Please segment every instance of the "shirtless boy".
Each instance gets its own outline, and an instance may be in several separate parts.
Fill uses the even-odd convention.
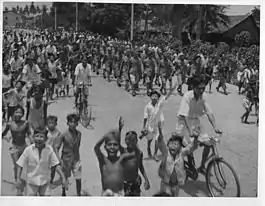
[[[24,120],[21,119],[24,115],[24,110],[20,105],[15,108],[14,113],[14,120],[8,123],[7,124],[5,129],[2,134],[3,139],[10,130],[12,137],[12,145],[10,149],[10,152],[14,167],[14,173],[15,181],[17,181],[17,165],[16,163],[19,158],[23,152],[27,145],[25,140],[27,136],[32,144],[33,140],[31,136],[30,128],[28,122]],[[18,191],[17,195],[21,195],[20,194],[21,191]]]
[[[124,160],[130,157],[135,156],[135,152],[129,153],[124,153],[118,156],[118,152],[120,149],[120,132],[117,130],[112,130],[105,135],[95,144],[94,150],[98,159],[101,174],[102,188],[102,196],[124,196],[124,190],[123,192],[124,186]],[[100,147],[105,143],[105,149],[107,153],[107,157],[103,154]]]
[[[141,173],[145,180],[144,187],[146,191],[150,188],[150,184],[146,173],[143,164],[143,155],[142,151],[139,150],[137,146],[137,133],[134,131],[130,131],[126,133],[125,138],[125,142],[127,146],[124,151],[130,154],[134,151],[135,155],[127,159],[124,163],[124,186],[125,196],[140,196],[141,191],[140,186],[141,188],[141,178],[138,173],[139,169]]]
[[[122,148],[120,149],[121,153],[135,153],[135,155],[127,159],[124,163],[124,188],[125,196],[140,196],[141,191],[140,187],[141,187],[142,180],[138,173],[139,169],[141,173],[145,180],[144,186],[146,191],[150,188],[150,184],[146,173],[143,164],[143,152],[138,148],[137,141],[138,143],[137,133],[134,131],[130,131],[125,134],[125,142],[127,146],[127,148]],[[119,118],[119,130],[121,134],[121,132],[124,126],[124,122],[123,118]]]

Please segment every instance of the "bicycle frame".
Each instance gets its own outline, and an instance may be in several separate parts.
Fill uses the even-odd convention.
[[[210,150],[212,150],[211,154],[207,157],[206,162],[208,162],[208,164],[213,161],[216,161],[218,159],[223,159],[223,158],[219,156],[219,153],[217,147],[215,142],[213,145],[207,147],[210,147]]]

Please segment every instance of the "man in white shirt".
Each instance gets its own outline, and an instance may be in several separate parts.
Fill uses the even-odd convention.
[[[83,86],[84,84],[84,91],[83,91],[85,96],[88,96],[89,86],[91,86],[91,73],[92,73],[91,69],[91,65],[87,63],[87,58],[83,56],[82,63],[77,64],[74,75],[75,75],[75,101],[77,104],[78,95],[80,92],[79,93],[80,86]]]
[[[181,101],[180,107],[177,116],[177,122],[176,129],[178,134],[184,136],[185,143],[190,142],[190,137],[196,136],[197,133],[202,134],[203,128],[200,122],[199,118],[206,114],[210,123],[211,123],[216,133],[221,133],[221,131],[216,127],[215,120],[213,113],[205,97],[204,91],[206,86],[202,77],[197,77],[193,79],[193,90],[186,92],[183,97]],[[199,172],[206,174],[205,164],[210,151],[210,147],[204,147],[204,152],[203,150],[201,165],[199,169]]]
[[[13,51],[13,53],[14,57],[12,59],[11,57],[10,63],[9,61],[11,67],[11,71],[19,71],[19,69],[21,69],[23,65],[24,61],[24,59],[23,58],[18,56],[18,51],[17,49]]]
[[[54,44],[52,43],[50,43],[46,48],[46,55],[49,56],[50,56],[52,53],[55,57],[57,53],[57,50]]]

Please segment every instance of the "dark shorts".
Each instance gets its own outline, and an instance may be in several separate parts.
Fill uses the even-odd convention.
[[[139,176],[135,179],[137,180],[131,181],[124,181],[124,188],[125,196],[140,196],[141,192],[141,187],[140,189],[142,181],[142,180],[140,176]]]

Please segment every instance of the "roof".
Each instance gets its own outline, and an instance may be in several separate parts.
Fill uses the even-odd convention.
[[[233,38],[239,33],[243,31],[248,31],[251,35],[251,43],[259,43],[260,41],[260,30],[258,26],[257,27],[257,23],[254,19],[252,15],[250,15],[248,16],[240,22],[236,24],[232,27],[226,31],[222,34],[224,37]]]
[[[248,17],[248,15],[238,15],[234,16],[229,16],[230,23],[229,23],[228,27],[224,25],[219,23],[218,26],[218,28],[212,30],[211,32],[213,33],[217,32],[221,32],[221,33],[228,30],[233,27],[237,24],[244,20],[244,19]]]

